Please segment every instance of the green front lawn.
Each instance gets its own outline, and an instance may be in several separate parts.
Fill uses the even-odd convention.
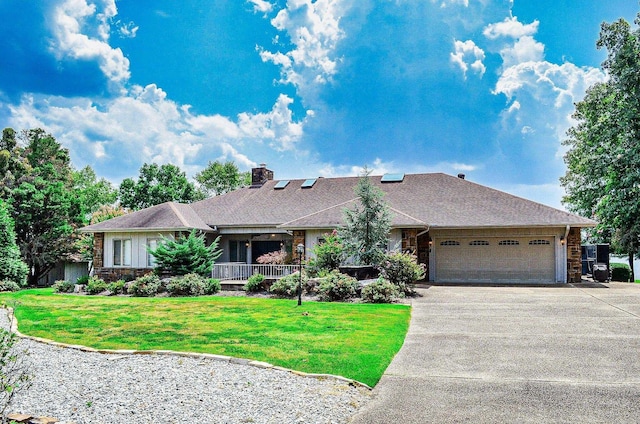
[[[51,289],[35,289],[0,295],[1,300],[12,298],[20,302],[16,314],[21,332],[62,342],[106,349],[169,350],[212,353],[252,359],[306,372],[336,374],[363,382],[371,386],[375,385],[390,362],[402,345],[407,331],[410,317],[410,307],[406,305],[382,305],[305,302],[299,308],[295,300],[286,300],[243,297],[149,298],[54,295]]]

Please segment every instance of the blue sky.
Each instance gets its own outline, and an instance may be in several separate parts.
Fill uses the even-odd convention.
[[[587,87],[606,78],[599,67],[606,53],[595,49],[600,23],[623,17],[631,22],[640,8],[634,0],[578,0],[357,0],[153,0],[49,0],[45,1],[1,0],[0,17],[0,126],[18,129],[44,127],[69,149],[75,167],[90,166],[116,184],[126,177],[136,177],[143,162],[174,163],[192,175],[214,160],[234,160],[243,171],[265,162],[278,179],[356,175],[365,164],[376,174],[391,172],[423,172],[466,173],[467,179],[559,208],[562,190],[557,179],[564,174],[562,138],[572,123],[573,102],[581,100]]]

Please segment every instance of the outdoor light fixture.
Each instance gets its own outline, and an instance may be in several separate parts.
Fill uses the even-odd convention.
[[[565,244],[565,240],[564,236],[561,236],[560,239],[561,244],[563,245]]]
[[[298,295],[298,306],[300,306],[302,302],[301,300],[302,286],[301,288],[302,282],[302,258],[304,251],[305,246],[301,243],[297,245],[296,250],[298,254],[299,258],[299,274]]]

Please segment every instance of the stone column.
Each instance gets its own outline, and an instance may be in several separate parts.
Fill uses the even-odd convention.
[[[566,240],[567,246],[567,282],[576,283],[581,281],[582,275],[581,241],[581,229],[577,227],[572,227],[570,230]]]

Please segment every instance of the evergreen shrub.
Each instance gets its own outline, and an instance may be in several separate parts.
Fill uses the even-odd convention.
[[[249,278],[243,287],[244,292],[258,292],[263,290],[264,286],[265,276],[259,273],[257,273],[249,277]]]
[[[160,278],[156,275],[152,273],[140,277],[129,283],[127,293],[135,297],[153,297],[159,292],[161,285]]]
[[[622,263],[610,263],[611,273],[611,280],[614,281],[625,282],[629,282],[631,277],[631,270],[628,264]]]
[[[361,296],[364,303],[391,303],[401,295],[401,294],[397,286],[382,278],[378,278],[376,281],[363,287]]]
[[[72,283],[68,281],[64,280],[59,280],[54,282],[52,286],[54,293],[70,293],[74,292],[75,285]]]
[[[94,276],[95,277],[90,277],[85,289],[86,292],[91,295],[95,295],[99,294],[108,290],[109,284],[103,280],[99,278]]]
[[[342,301],[357,297],[358,297],[359,285],[358,281],[354,278],[344,274],[335,271],[331,273],[321,281],[317,288],[318,296],[321,301]]]
[[[205,294],[205,279],[199,275],[194,273],[190,273],[180,277],[173,278],[167,285],[167,292],[172,296],[200,296]]]

